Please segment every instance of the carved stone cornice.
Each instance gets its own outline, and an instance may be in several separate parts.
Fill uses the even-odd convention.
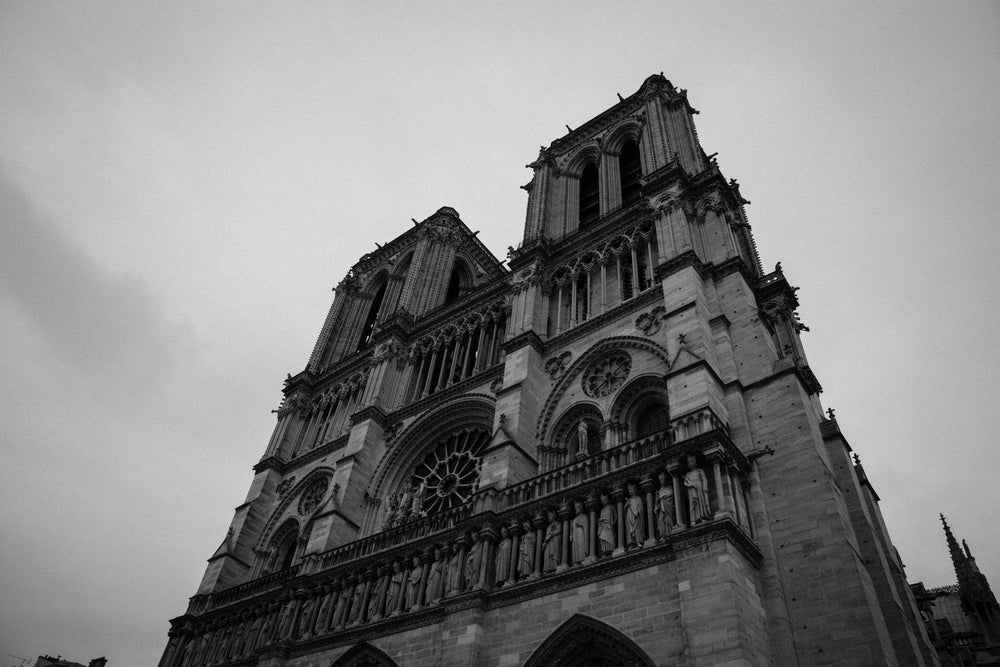
[[[443,403],[476,387],[488,383],[491,378],[502,377],[504,364],[501,362],[477,374],[471,376],[442,390],[436,392],[387,414],[385,418],[389,424],[417,414]]]
[[[501,349],[508,354],[523,347],[530,346],[541,354],[543,353],[546,345],[536,333],[531,329],[501,342]]]
[[[701,261],[693,250],[688,250],[656,266],[654,272],[655,278],[660,281],[685,268],[690,267],[694,268],[702,280],[707,279],[711,274],[710,266]]]
[[[389,421],[385,412],[378,405],[373,405],[364,408],[354,413],[350,417],[350,421],[353,426],[366,420],[370,419],[375,422],[380,426],[384,428],[388,425]]]

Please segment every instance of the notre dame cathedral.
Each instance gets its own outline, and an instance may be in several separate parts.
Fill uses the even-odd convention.
[[[486,249],[453,208],[445,207],[360,259],[343,279],[304,370],[286,379],[277,422],[246,495],[185,613],[173,620],[160,667],[408,665],[936,665],[939,661],[881,516],[877,497],[831,412],[820,407],[820,387],[800,340],[796,290],[780,269],[763,271],[738,187],[700,147],[687,93],[655,74],[636,92],[543,149],[531,165],[523,238],[503,262]]]

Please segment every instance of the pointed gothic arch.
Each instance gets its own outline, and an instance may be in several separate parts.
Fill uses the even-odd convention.
[[[552,633],[535,651],[523,666],[526,667],[654,667],[654,663],[645,652],[632,640],[616,629],[591,617],[575,614]]]
[[[397,667],[397,663],[381,650],[366,642],[360,642],[346,652],[331,664],[331,667]]]

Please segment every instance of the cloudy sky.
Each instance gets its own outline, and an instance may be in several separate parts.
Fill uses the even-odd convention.
[[[112,667],[155,664],[165,643],[168,619],[182,613],[246,489],[272,429],[283,377],[303,369],[337,283],[356,258],[446,204],[454,207],[497,255],[518,242],[524,220],[526,165],[549,142],[635,91],[647,75],[660,71],[690,94],[704,147],[741,186],[765,267],[780,261],[799,293],[810,361],[847,437],[864,462],[911,580],[939,586],[955,581],[937,515],[944,512],[1000,592],[998,389],[1000,156],[1000,3],[670,3],[468,3],[48,3],[5,0],[0,12],[0,508],[0,665],[50,652],[83,661],[106,654]]]

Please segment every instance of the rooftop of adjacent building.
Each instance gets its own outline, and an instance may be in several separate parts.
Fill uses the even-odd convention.
[[[105,667],[108,661],[105,657],[96,658],[89,661],[87,665],[63,659],[61,656],[53,657],[47,655],[43,656],[39,656],[33,667]]]

